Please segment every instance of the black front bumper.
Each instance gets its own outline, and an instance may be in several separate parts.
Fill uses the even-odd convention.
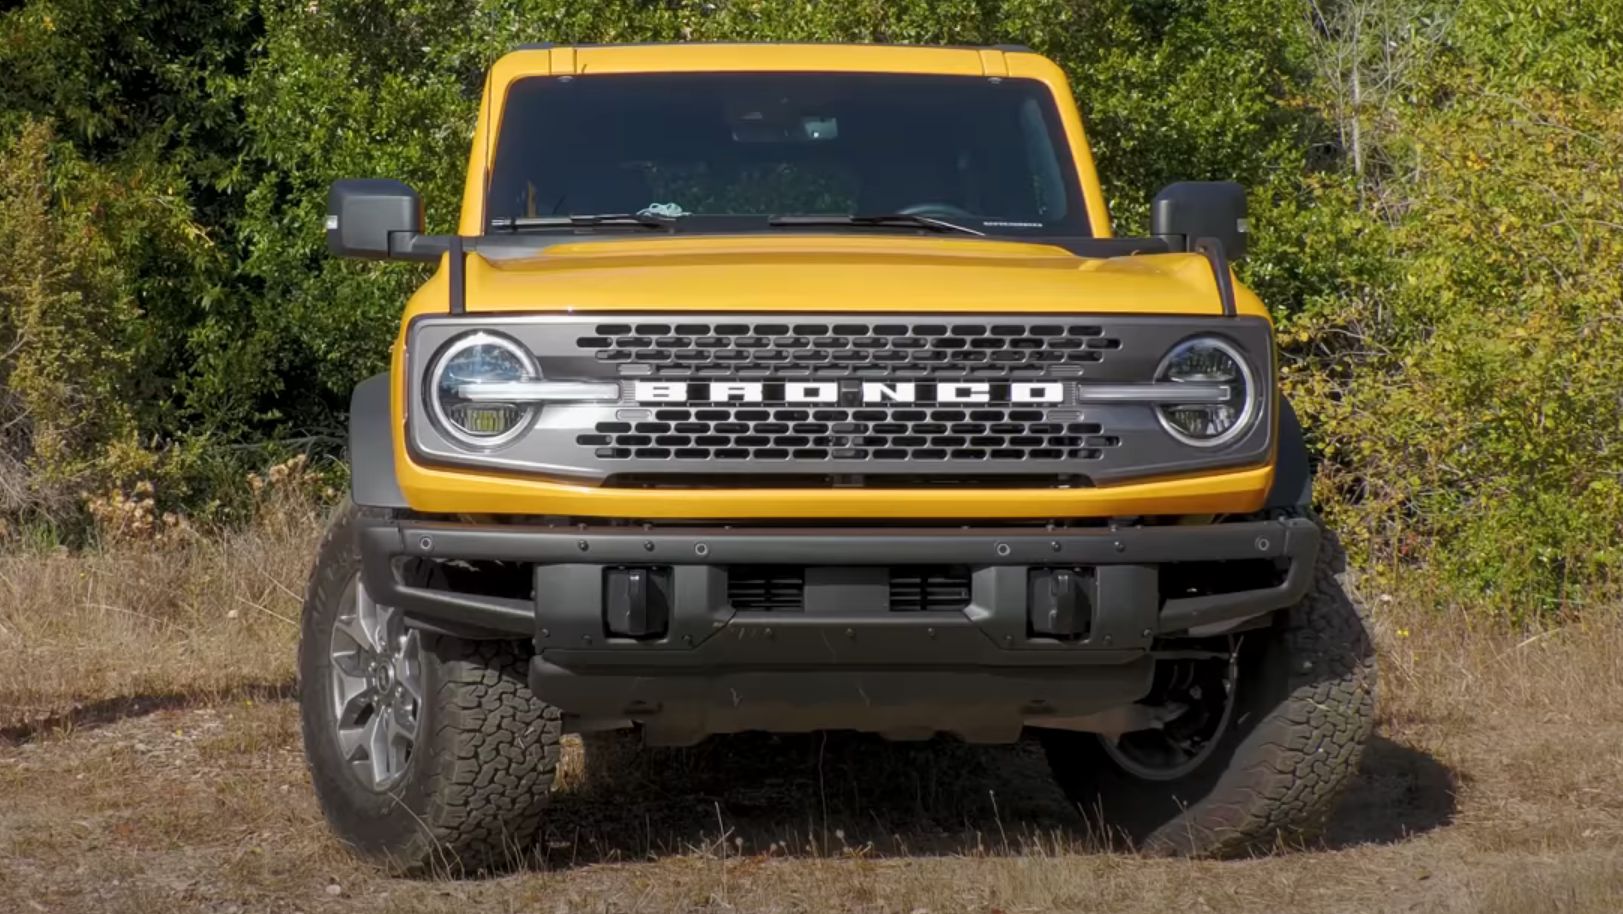
[[[467,636],[534,638],[531,684],[544,699],[585,720],[640,720],[651,740],[683,743],[713,732],[850,728],[917,736],[944,729],[974,739],[1011,739],[1023,724],[1049,717],[1080,717],[1139,699],[1150,689],[1155,639],[1183,633],[1210,634],[1296,603],[1310,586],[1319,540],[1318,526],[1303,517],[1203,525],[1076,528],[663,528],[484,525],[375,518],[362,523],[360,543],[366,585],[376,600],[401,607],[415,626]],[[662,626],[641,638],[613,636],[605,592],[610,575],[634,568],[657,569],[663,583]],[[961,567],[968,583],[966,606],[949,611],[895,611],[880,568]],[[1052,638],[1033,627],[1033,582],[1047,569],[1072,569],[1085,584],[1085,635]],[[793,611],[739,610],[729,592],[729,575],[760,566],[802,570],[802,603]],[[423,563],[502,562],[534,586],[529,593],[478,593],[423,581]],[[1226,568],[1247,570],[1228,582]]]

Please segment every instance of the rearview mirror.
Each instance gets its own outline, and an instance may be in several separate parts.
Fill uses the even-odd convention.
[[[1152,204],[1151,234],[1167,241],[1174,250],[1193,250],[1199,238],[1212,238],[1220,243],[1227,258],[1236,262],[1244,257],[1247,249],[1247,202],[1244,188],[1236,182],[1180,182],[1169,185],[1157,194]]]
[[[368,259],[416,259],[414,242],[424,233],[423,203],[416,191],[402,182],[389,179],[346,179],[334,182],[330,189],[325,224],[328,251],[335,256]]]

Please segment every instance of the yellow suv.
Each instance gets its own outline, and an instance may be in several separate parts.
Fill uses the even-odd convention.
[[[1269,312],[1229,269],[1246,252],[1245,193],[1231,182],[1179,182],[1155,197],[1150,236],[1116,239],[1066,76],[1028,49],[737,44],[524,48],[498,60],[485,83],[455,235],[426,235],[419,196],[400,182],[367,178],[333,185],[325,229],[338,256],[437,262],[438,269],[407,303],[389,371],[356,387],[350,419],[351,495],[322,544],[305,605],[299,660],[305,744],[319,800],[337,833],[359,852],[412,872],[445,862],[476,871],[535,841],[565,733],[631,729],[650,745],[683,745],[723,732],[853,729],[913,740],[944,733],[978,743],[1037,738],[1078,811],[1151,851],[1226,855],[1308,836],[1354,770],[1370,725],[1375,674],[1365,622],[1338,582],[1339,555],[1309,509],[1310,471],[1299,425],[1278,389]]]

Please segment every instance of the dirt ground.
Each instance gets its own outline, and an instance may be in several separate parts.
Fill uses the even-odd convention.
[[[780,911],[971,912],[1606,912],[1623,911],[1623,618],[1615,611],[1529,636],[1482,630],[1444,612],[1410,613],[1374,594],[1383,675],[1379,730],[1323,844],[1252,859],[1220,862],[1144,859],[1084,835],[1031,746],[976,748],[947,742],[900,746],[851,736],[715,739],[693,750],[629,754],[571,740],[563,776],[534,862],[510,875],[480,880],[396,880],[354,860],[329,836],[307,785],[291,693],[291,628],[308,525],[290,524],[277,541],[194,545],[160,574],[136,554],[0,560],[0,912],[409,912]]]

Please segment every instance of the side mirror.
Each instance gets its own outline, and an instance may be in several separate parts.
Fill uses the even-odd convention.
[[[335,256],[366,259],[423,259],[414,255],[424,229],[423,208],[420,195],[405,183],[388,179],[346,179],[334,182],[330,189],[325,224],[328,251]]]
[[[1152,203],[1151,234],[1168,241],[1173,250],[1193,250],[1199,238],[1212,238],[1220,243],[1227,258],[1236,262],[1244,257],[1247,249],[1247,207],[1245,190],[1238,182],[1180,182],[1169,185],[1159,192]]]

